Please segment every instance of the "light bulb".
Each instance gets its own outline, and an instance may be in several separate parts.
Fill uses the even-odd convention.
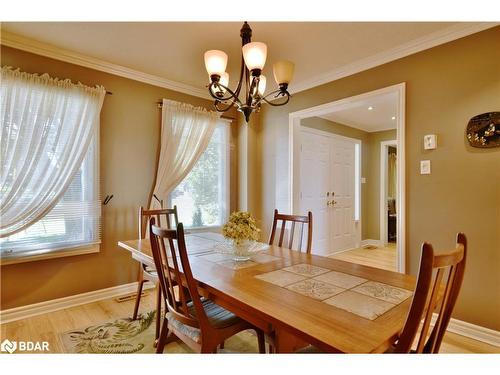
[[[226,72],[224,72],[220,77],[219,83],[224,86],[227,87],[228,87],[229,83],[229,74]],[[222,92],[226,92],[226,90],[224,87],[220,87],[220,89]]]
[[[205,52],[204,56],[205,66],[209,76],[216,75],[222,76],[226,69],[228,57],[226,53],[222,51],[218,50],[210,50]]]
[[[266,86],[266,78],[265,76],[261,74],[259,78],[258,91],[258,92],[260,96],[264,96],[264,94]]]
[[[292,62],[285,60],[276,62],[273,66],[273,71],[275,80],[278,85],[283,84],[289,84],[293,77],[294,71],[294,65]]]
[[[243,55],[246,66],[251,71],[255,69],[263,69],[266,61],[267,53],[267,47],[265,43],[259,42],[252,42],[246,44],[242,47]]]

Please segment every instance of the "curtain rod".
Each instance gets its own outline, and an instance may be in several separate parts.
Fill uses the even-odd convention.
[[[231,120],[231,121],[236,119],[234,117],[224,116],[223,115],[219,117],[222,119]],[[158,108],[162,108],[162,103],[163,102],[159,101],[156,103]]]

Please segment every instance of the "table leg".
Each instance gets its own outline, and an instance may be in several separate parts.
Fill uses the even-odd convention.
[[[294,353],[299,349],[306,346],[307,343],[284,329],[278,329],[278,327],[275,331],[274,345],[274,349],[276,353]]]

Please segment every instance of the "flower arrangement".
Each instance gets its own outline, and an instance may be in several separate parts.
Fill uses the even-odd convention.
[[[222,228],[222,233],[224,237],[230,239],[234,241],[235,245],[239,245],[246,240],[250,240],[257,241],[259,238],[260,229],[257,229],[255,219],[247,212],[233,212],[230,216],[229,220]]]

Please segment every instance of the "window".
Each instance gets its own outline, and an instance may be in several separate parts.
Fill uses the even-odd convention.
[[[229,123],[224,121],[218,125],[207,148],[194,167],[187,176],[174,190],[169,197],[171,206],[176,205],[178,209],[179,221],[183,223],[186,228],[202,228],[220,226],[227,220],[229,208]]]
[[[100,243],[100,214],[98,161],[98,137],[94,136],[81,166],[64,195],[54,208],[43,218],[24,230],[4,238],[0,238],[0,247],[3,260],[31,256],[38,256],[49,252],[96,244]]]

